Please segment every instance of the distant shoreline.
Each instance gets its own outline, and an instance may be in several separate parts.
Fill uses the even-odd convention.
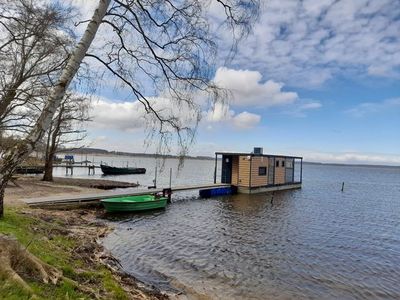
[[[140,153],[127,152],[117,151],[110,151],[102,149],[92,148],[82,148],[80,149],[65,149],[60,151],[60,153],[64,153],[80,155],[95,155],[118,156],[140,157],[159,158],[166,158],[179,159],[179,156],[175,155],[167,155]],[[383,165],[379,164],[341,163],[333,163],[315,162],[303,161],[303,164],[312,165],[340,166],[363,167],[386,168],[400,168],[400,165]],[[209,156],[185,156],[185,159],[204,160],[213,160],[216,158]]]
[[[361,164],[343,163],[331,163],[313,162],[307,162],[303,161],[303,164],[314,165],[324,165],[333,166],[358,167],[365,167],[384,168],[400,168],[400,165],[386,165],[368,164]]]
[[[144,153],[123,152],[121,151],[110,151],[102,149],[90,148],[84,148],[80,149],[63,149],[58,152],[64,154],[64,153],[80,155],[95,155],[118,156],[122,156],[139,157],[162,158],[170,158],[179,159],[179,156],[175,155],[167,155]],[[214,157],[208,156],[185,156],[185,159],[209,160],[214,160]]]

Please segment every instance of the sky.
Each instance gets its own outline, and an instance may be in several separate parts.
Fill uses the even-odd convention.
[[[302,0],[270,0],[263,3],[260,17],[249,36],[240,42],[235,56],[229,63],[223,58],[231,44],[224,37],[219,41],[220,53],[215,64],[214,82],[230,91],[228,102],[216,105],[214,110],[204,110],[197,132],[195,143],[190,150],[190,155],[203,155],[212,156],[215,151],[227,150],[250,152],[255,146],[264,147],[264,153],[273,153],[301,156],[307,161],[345,163],[363,163],[400,165],[400,1],[396,0]],[[144,127],[144,110],[140,103],[126,97],[123,91],[111,85],[104,85],[93,104],[92,114],[93,120],[88,126],[89,146],[109,150],[153,153],[155,145],[146,146],[146,131]],[[70,0],[81,9],[82,15],[91,15],[94,2]],[[160,95],[150,95],[156,106],[169,107],[170,103]],[[182,110],[177,114],[184,119],[186,112]],[[212,12],[216,15],[222,13],[216,7]]]

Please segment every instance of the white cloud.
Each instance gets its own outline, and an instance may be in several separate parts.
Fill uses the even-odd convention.
[[[133,102],[111,102],[103,100],[99,100],[94,102],[91,114],[93,119],[93,123],[94,127],[102,128],[107,129],[115,129],[124,131],[128,131],[140,128],[143,128],[143,126],[146,122],[144,116],[144,110],[141,106],[143,105],[137,101]]]
[[[239,45],[239,52],[234,61],[235,65],[244,66],[253,70],[257,70],[275,80],[282,81],[293,86],[310,87],[319,86],[336,75],[355,76],[361,78],[367,75],[396,78],[400,78],[400,41],[399,36],[400,20],[397,15],[400,10],[400,1],[396,0],[306,0],[302,1],[284,0],[269,0],[264,3],[260,20],[255,26],[252,34]],[[223,39],[220,45],[221,57],[222,62],[230,50],[232,36],[225,28],[217,26],[224,20],[223,6],[211,0],[210,11],[211,30],[218,30],[218,36]],[[81,15],[80,20],[87,20],[93,13],[97,1],[67,0],[67,2],[79,8]],[[109,36],[111,30],[103,25],[99,36]],[[101,47],[103,38],[96,38],[93,47]],[[82,32],[86,25],[86,22],[78,27],[78,33]]]
[[[249,108],[266,108],[275,106],[279,106],[291,104],[295,104],[299,99],[297,93],[293,92],[287,92],[282,90],[284,84],[269,80],[262,83],[262,75],[258,71],[229,69],[225,67],[220,67],[217,70],[213,81],[219,86],[228,90],[230,96],[227,102],[223,103],[216,103],[213,110],[208,111],[205,115],[206,121],[211,123],[220,122],[226,122],[231,123],[236,129],[247,129],[255,127],[261,120],[261,116],[250,112],[244,111],[237,114],[231,107],[238,108],[246,107]],[[322,105],[316,102],[301,103],[290,110],[299,115],[304,115],[304,111],[312,109],[318,108]]]
[[[232,124],[235,128],[240,129],[250,129],[254,127],[261,122],[261,116],[256,114],[245,111],[238,114],[231,110],[228,104],[224,103],[216,103],[213,110],[208,111],[206,114],[205,121],[209,123],[226,122],[224,123]],[[212,126],[208,125],[208,129],[212,129]]]
[[[359,0],[355,1],[343,0],[335,1],[331,0],[315,1],[270,0],[265,3],[259,23],[254,27],[254,33],[240,45],[238,54],[235,61],[235,65],[245,65],[251,69],[258,70],[272,78],[283,81],[291,86],[312,87],[318,86],[336,75],[362,79],[368,75],[400,78],[400,41],[399,36],[400,20],[397,15],[400,10],[400,0]]]
[[[144,106],[141,102],[137,101],[129,102],[113,102],[107,99],[102,98],[93,102],[91,114],[93,120],[90,124],[92,128],[108,129],[126,132],[141,131],[148,128],[157,128],[158,122],[151,113],[146,113]],[[261,116],[247,112],[243,112],[236,114],[226,103],[217,102],[213,111],[203,112],[204,123],[209,125],[224,122],[231,124],[238,129],[248,129],[257,125],[261,120]],[[150,103],[160,116],[167,118],[174,117],[183,126],[189,126],[193,127],[196,123],[197,116],[197,112],[185,105],[179,106],[169,99],[160,97],[148,97]]]
[[[235,116],[232,121],[233,121],[234,126],[235,126],[240,129],[249,129],[255,127],[261,120],[261,116],[256,114],[250,113],[245,111]]]
[[[287,110],[284,111],[285,114],[287,114],[298,117],[306,117],[306,113],[309,111],[313,111],[322,108],[322,103],[315,101],[301,100]]]
[[[388,65],[378,65],[374,64],[370,66],[369,65],[367,72],[368,70],[368,74],[373,76],[390,77],[395,75]]]
[[[299,98],[296,92],[286,92],[282,91],[283,85],[284,84],[269,80],[263,83],[262,80],[262,75],[258,71],[242,70],[235,70],[224,67],[220,67],[216,72],[214,79],[216,84],[230,91],[232,95],[231,104],[238,106],[255,106],[266,107],[293,103]]]
[[[310,102],[306,103],[300,106],[300,109],[303,110],[313,109],[317,109],[322,107],[321,103],[317,102]]]
[[[396,108],[400,110],[400,98],[390,98],[392,99],[387,99],[382,101],[372,102],[366,102],[362,103],[355,107],[344,112],[346,113],[356,117],[362,117],[368,114],[381,112],[390,109],[396,109]]]
[[[209,110],[206,114],[206,121],[211,122],[218,122],[230,120],[234,115],[234,111],[230,109],[229,105],[226,103],[217,102],[212,110]]]
[[[98,5],[98,1],[77,0],[64,0],[64,4],[67,4],[72,6],[79,11],[81,20],[87,20],[91,18],[94,13],[95,10]],[[87,25],[87,23],[86,22],[84,25],[83,23],[84,29]]]
[[[139,101],[127,102],[112,102],[109,100],[103,98],[93,102],[91,114],[93,120],[92,125],[93,127],[98,128],[111,129],[123,131],[134,131],[138,129],[143,129],[151,127],[157,127],[158,122],[153,113],[147,113],[143,104]],[[169,99],[160,97],[148,97],[147,99],[153,108],[159,115],[161,117],[167,119],[173,118],[183,126],[191,126],[195,125],[197,117],[197,112],[184,104],[178,105]]]

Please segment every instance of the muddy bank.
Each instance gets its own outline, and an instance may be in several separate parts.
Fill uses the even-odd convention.
[[[101,239],[105,237],[113,229],[99,218],[104,214],[103,209],[94,209],[59,211],[52,211],[39,209],[25,210],[26,214],[35,216],[47,222],[53,223],[56,222],[65,228],[67,234],[77,241],[79,241],[75,249],[75,255],[86,262],[89,265],[94,265],[100,263],[108,268],[112,273],[115,280],[119,283],[130,299],[168,299],[168,296],[153,288],[150,288],[140,283],[133,277],[123,271],[119,261],[115,258],[102,246]]]

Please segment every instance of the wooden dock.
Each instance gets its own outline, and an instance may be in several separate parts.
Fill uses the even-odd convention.
[[[21,200],[31,207],[38,207],[61,206],[68,206],[73,205],[73,206],[85,204],[92,204],[99,203],[101,199],[113,198],[114,197],[134,196],[148,194],[160,193],[169,188],[168,186],[163,188],[147,189],[142,189],[134,191],[126,192],[128,191],[110,191],[93,194],[89,194],[72,196],[56,196],[48,197],[32,198],[28,198]],[[205,189],[210,188],[227,187],[232,186],[229,184],[205,184],[201,185],[191,185],[171,187],[172,193],[181,191]]]
[[[86,168],[88,171],[88,175],[95,175],[95,169],[97,168],[101,168],[101,166],[99,166],[92,164],[86,164],[88,165],[80,164],[56,164],[52,166],[55,168],[65,168],[65,173],[67,176],[70,172],[71,175],[73,175],[74,168]]]

